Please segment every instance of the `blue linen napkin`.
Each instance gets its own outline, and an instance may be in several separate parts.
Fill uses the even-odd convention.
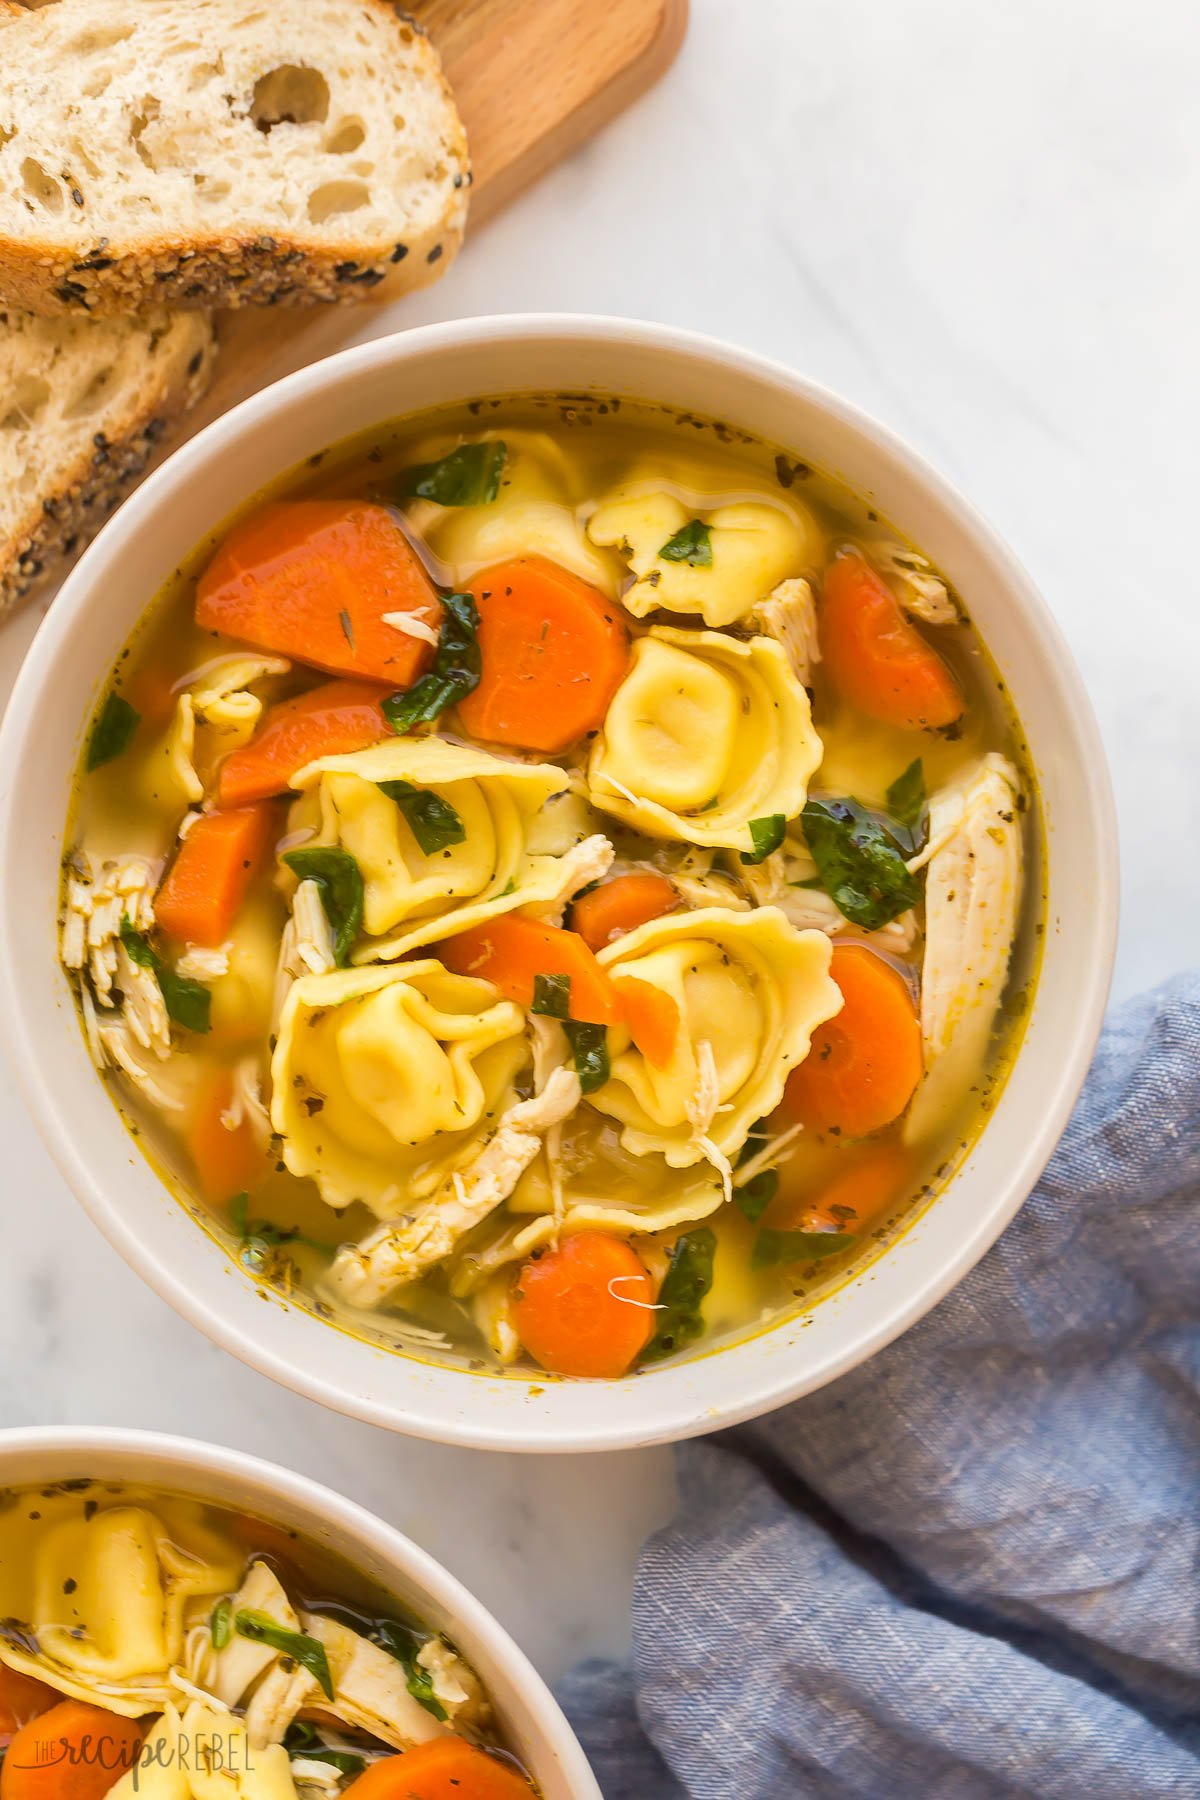
[[[755,1424],[678,1450],[682,1509],[642,1550],[633,1609],[633,1672],[594,1662],[573,1672],[559,1692],[610,1800],[1114,1800],[1200,1796],[1200,974],[1181,978],[1111,1015],[1079,1106],[1054,1160],[1018,1219],[966,1280],[904,1338],[835,1384]]]

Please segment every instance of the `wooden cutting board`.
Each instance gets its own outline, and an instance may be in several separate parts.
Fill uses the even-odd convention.
[[[472,235],[520,191],[583,144],[661,76],[677,53],[686,28],[688,0],[408,0],[408,10],[429,32],[440,53],[467,128],[473,169],[471,205],[463,256],[470,256]],[[312,310],[242,310],[222,318],[222,353],[211,392],[189,418],[180,437],[188,436],[249,394],[342,346],[363,327],[365,307],[352,305]],[[403,301],[388,304],[399,326],[403,323]]]

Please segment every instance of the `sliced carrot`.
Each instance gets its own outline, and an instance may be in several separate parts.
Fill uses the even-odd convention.
[[[314,499],[270,503],[233,528],[197,585],[196,619],[203,627],[323,669],[407,687],[424,671],[433,656],[433,643],[387,622],[388,614],[402,614],[437,631],[442,611],[437,594],[413,548],[388,509],[360,501]]]
[[[808,1055],[789,1075],[783,1101],[784,1114],[807,1129],[853,1137],[868,1135],[895,1121],[908,1105],[922,1072],[921,1026],[908,988],[899,972],[872,951],[859,943],[834,946],[829,973],[843,994],[843,1010],[815,1030]]]
[[[224,942],[271,845],[275,827],[275,809],[269,801],[201,816],[184,839],[155,899],[155,916],[162,933],[177,941],[215,949]]]
[[[541,556],[531,554],[479,573],[472,584],[480,615],[481,678],[476,688],[459,703],[458,716],[465,730],[477,738],[545,752],[560,752],[599,727],[628,664],[628,637],[620,607],[580,577]]]
[[[571,909],[571,926],[595,952],[642,924],[671,911],[679,904],[679,896],[672,884],[664,875],[651,871],[636,871],[604,882],[576,898]]]
[[[27,1723],[57,1704],[61,1698],[59,1692],[41,1681],[0,1664],[0,1749],[9,1744],[17,1731]]]
[[[99,1800],[136,1763],[144,1734],[138,1722],[75,1700],[63,1700],[21,1727],[12,1738],[0,1770],[0,1800]]]
[[[217,1067],[202,1081],[183,1141],[202,1192],[213,1204],[225,1204],[241,1193],[254,1187],[266,1173],[269,1164],[247,1117],[231,1130],[222,1122],[234,1102],[233,1071]]]
[[[352,1783],[347,1792],[357,1800],[529,1800],[533,1792],[530,1782],[510,1765],[457,1737],[443,1736],[371,1764]]]
[[[814,1190],[810,1182],[805,1191],[788,1191],[786,1164],[780,1189],[763,1215],[762,1223],[773,1230],[815,1232],[857,1232],[863,1230],[881,1212],[902,1197],[913,1173],[914,1159],[901,1143],[885,1142],[838,1153],[849,1158],[849,1165]]]
[[[952,671],[906,616],[890,589],[857,552],[846,551],[837,556],[824,575],[819,608],[819,631],[823,662],[834,685],[847,700],[875,719],[905,729],[932,729],[953,724],[963,715],[965,701]]]
[[[679,1007],[673,996],[652,984],[633,977],[613,977],[613,984],[617,993],[625,1023],[636,1046],[652,1065],[663,1068],[670,1061],[677,1040],[680,1023]]]
[[[219,795],[223,807],[235,806],[285,792],[292,776],[309,763],[325,756],[348,754],[383,740],[392,733],[379,705],[388,690],[349,680],[335,680],[318,686],[268,709],[252,742],[229,755],[220,766]]]
[[[446,967],[458,973],[479,976],[491,981],[503,996],[528,1009],[535,1000],[535,976],[568,976],[570,983],[568,1015],[574,1021],[604,1024],[616,1023],[620,1015],[612,984],[579,934],[511,912],[445,940],[437,952]]]
[[[522,1345],[544,1369],[567,1376],[615,1379],[625,1374],[645,1347],[653,1331],[653,1285],[643,1264],[625,1240],[599,1232],[584,1232],[565,1238],[558,1248],[525,1262],[515,1284],[512,1318]]]

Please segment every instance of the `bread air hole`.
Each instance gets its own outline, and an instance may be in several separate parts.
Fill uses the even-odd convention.
[[[260,131],[266,133],[279,124],[300,124],[324,121],[328,115],[330,96],[328,84],[319,70],[297,65],[282,65],[261,76],[255,83],[250,109],[250,116]]]
[[[62,213],[65,204],[62,186],[44,167],[38,160],[32,157],[26,157],[21,166],[22,181],[27,192],[43,209],[53,213]]]
[[[320,224],[335,215],[353,212],[367,205],[370,199],[370,190],[364,181],[336,181],[321,185],[310,194],[307,207],[308,217],[313,224]]]
[[[40,378],[29,375],[18,378],[7,410],[0,419],[0,430],[24,430],[32,427],[48,402],[50,395],[49,383]]]
[[[157,165],[154,156],[143,140],[143,135],[150,123],[159,116],[159,104],[152,96],[145,96],[141,103],[141,110],[132,116],[129,132],[130,139],[141,161],[150,169],[155,169]]]
[[[113,365],[105,365],[95,372],[65,408],[63,416],[66,420],[80,419],[95,411],[104,400],[113,374]]]
[[[135,27],[131,22],[95,28],[84,32],[60,53],[64,67],[72,56],[90,56],[104,51],[127,40],[133,35]]]
[[[363,121],[358,118],[347,118],[340,121],[326,138],[323,147],[327,153],[340,155],[352,153],[364,143],[366,134]]]

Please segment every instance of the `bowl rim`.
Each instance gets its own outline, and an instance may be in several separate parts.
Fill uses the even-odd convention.
[[[361,1548],[367,1548],[395,1573],[398,1589],[410,1586],[425,1593],[471,1644],[476,1656],[502,1670],[526,1707],[537,1742],[527,1752],[537,1751],[545,1766],[531,1770],[543,1783],[552,1772],[561,1778],[573,1800],[602,1800],[600,1787],[573,1729],[544,1679],[505,1628],[471,1591],[422,1546],[368,1508],[311,1477],[245,1451],[182,1435],[121,1426],[52,1425],[0,1427],[0,1487],[9,1485],[5,1471],[13,1458],[39,1456],[129,1464],[127,1472],[116,1477],[97,1473],[97,1479],[144,1480],[148,1485],[167,1488],[172,1477],[164,1473],[164,1464],[177,1471],[185,1498],[190,1474],[209,1474],[255,1500],[261,1493],[278,1502],[283,1516],[311,1512]]]
[[[79,618],[101,601],[100,575],[120,547],[186,488],[193,474],[243,432],[312,401],[351,377],[441,352],[554,339],[568,346],[637,349],[719,366],[730,378],[756,382],[830,417],[933,500],[977,551],[1004,591],[1052,682],[1075,746],[1073,799],[1091,854],[1087,951],[1093,976],[1069,1020],[1056,1021],[1060,1059],[1040,1098],[1040,1118],[1011,1151],[1003,1205],[993,1198],[907,1293],[896,1297],[861,1329],[796,1372],[784,1358],[763,1358],[734,1397],[707,1405],[676,1378],[713,1356],[732,1357],[786,1327],[786,1321],[723,1348],[603,1387],[633,1397],[602,1422],[573,1419],[571,1406],[541,1408],[541,1397],[579,1388],[536,1373],[524,1386],[535,1407],[460,1411],[400,1390],[380,1399],[323,1375],[318,1352],[304,1368],[285,1356],[269,1330],[231,1329],[228,1314],[189,1285],[183,1270],[155,1258],[143,1247],[108,1184],[95,1176],[55,1090],[51,1057],[38,1049],[36,982],[17,956],[9,918],[22,904],[13,879],[20,855],[14,782],[0,790],[0,970],[14,1004],[4,1032],[18,1089],[67,1184],[117,1251],[168,1304],[225,1349],[286,1387],[365,1422],[439,1441],[476,1448],[547,1453],[623,1449],[677,1441],[748,1420],[828,1383],[892,1342],[942,1299],[991,1246],[1028,1197],[1066,1126],[1099,1037],[1115,954],[1118,885],[1115,810],[1108,768],[1091,703],[1061,631],[1021,563],[977,509],[923,457],[886,426],[822,385],[770,358],[676,326],[599,315],[522,312],[441,322],[380,337],[307,366],[241,402],[175,451],[121,507],[70,573],[28,650],[0,729],[0,782],[36,742],[38,706]],[[461,1384],[488,1380],[467,1371],[441,1370]],[[403,1370],[409,1359],[384,1350],[390,1365]]]

